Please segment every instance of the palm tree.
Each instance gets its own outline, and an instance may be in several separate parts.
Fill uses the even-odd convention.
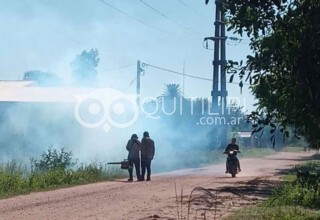
[[[172,98],[176,97],[177,98],[181,96],[181,89],[179,84],[165,84],[165,88],[163,93],[162,95],[163,97]]]

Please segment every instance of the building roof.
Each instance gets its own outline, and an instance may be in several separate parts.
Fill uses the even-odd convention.
[[[20,88],[25,87],[32,86],[36,85],[36,82],[32,81],[16,80],[6,81],[8,80],[0,80],[0,89],[3,90],[1,89],[16,88]]]
[[[247,132],[238,132],[238,135],[242,138],[251,138],[252,134],[252,132],[248,131],[250,132],[245,131]]]
[[[64,87],[37,87],[36,82],[30,81],[26,81],[20,80],[22,81],[0,81],[0,102],[77,102],[77,97],[87,95],[96,91],[100,89],[94,88],[86,88]]]

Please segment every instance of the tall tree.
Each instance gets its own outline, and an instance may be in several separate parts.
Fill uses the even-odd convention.
[[[100,60],[98,56],[99,56],[98,50],[96,49],[92,49],[88,52],[85,50],[72,61],[71,65],[73,69],[72,75],[75,81],[74,84],[80,86],[96,86],[97,84],[97,78],[96,80],[97,74],[96,67],[97,67]]]
[[[320,63],[320,1],[316,0],[262,0],[258,1],[238,0],[225,0],[221,5],[226,12],[229,29],[241,35],[245,32],[251,40],[250,47],[255,55],[247,57],[246,62],[242,65],[234,61],[229,62],[229,68],[236,68],[242,80],[248,80],[252,85],[252,91],[258,100],[257,107],[257,111],[251,116],[258,121],[254,131],[260,131],[262,126],[269,125],[274,128],[272,132],[279,128],[275,125],[280,124],[281,130],[286,137],[289,133],[284,131],[287,126],[291,126],[295,127],[297,131],[305,135],[313,147],[319,148],[320,144]],[[266,112],[263,116],[260,113],[262,110]]]
[[[163,93],[162,96],[169,98],[179,98],[181,95],[181,89],[179,84],[165,84],[165,88]]]

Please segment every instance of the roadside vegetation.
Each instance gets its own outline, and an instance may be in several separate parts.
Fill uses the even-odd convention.
[[[229,220],[238,219],[254,220],[284,219],[320,219],[320,160],[316,160],[295,167],[292,174],[285,176],[285,180],[283,184],[274,189],[272,196],[257,206],[243,209],[238,211],[228,218]]]
[[[97,163],[83,164],[74,159],[71,151],[67,151],[62,148],[58,150],[51,147],[38,158],[30,158],[30,164],[28,165],[13,161],[0,165],[0,198],[3,198],[32,192],[48,190],[71,186],[115,179],[118,178],[125,178],[127,174],[126,170],[121,170],[119,166],[108,166],[103,163]],[[200,167],[205,165],[222,163],[226,160],[226,156],[219,150],[212,151],[190,150],[188,151],[182,151],[172,156],[180,159],[178,160],[168,159],[171,163],[162,164],[158,162],[153,165],[153,172],[159,172],[170,171],[178,169]],[[242,154],[238,156],[241,158],[250,157],[260,157],[272,154],[276,152],[269,148],[247,148],[242,150]],[[186,158],[182,164],[181,158]]]
[[[29,167],[15,161],[9,162],[0,166],[0,198],[33,192],[70,186],[91,183],[123,177],[127,174],[115,166],[109,167],[102,163],[81,164],[74,159],[71,151],[65,151],[63,148],[59,150],[50,147],[47,151],[42,154],[39,159],[31,158]]]

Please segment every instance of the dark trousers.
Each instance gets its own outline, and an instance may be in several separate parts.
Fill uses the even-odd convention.
[[[136,159],[128,159],[129,161],[129,170],[128,168],[129,175],[129,179],[132,180],[133,180],[133,166],[135,167],[137,179],[139,180],[140,178],[140,158]]]
[[[142,173],[141,178],[144,179],[145,177],[145,173],[147,169],[147,180],[150,180],[151,176],[151,159],[146,158],[142,157],[141,159],[141,163]]]
[[[226,171],[229,171],[228,166],[229,161],[230,163],[231,158],[229,157],[227,157],[226,166]],[[241,170],[240,166],[240,162],[238,158],[236,156],[238,170]]]

